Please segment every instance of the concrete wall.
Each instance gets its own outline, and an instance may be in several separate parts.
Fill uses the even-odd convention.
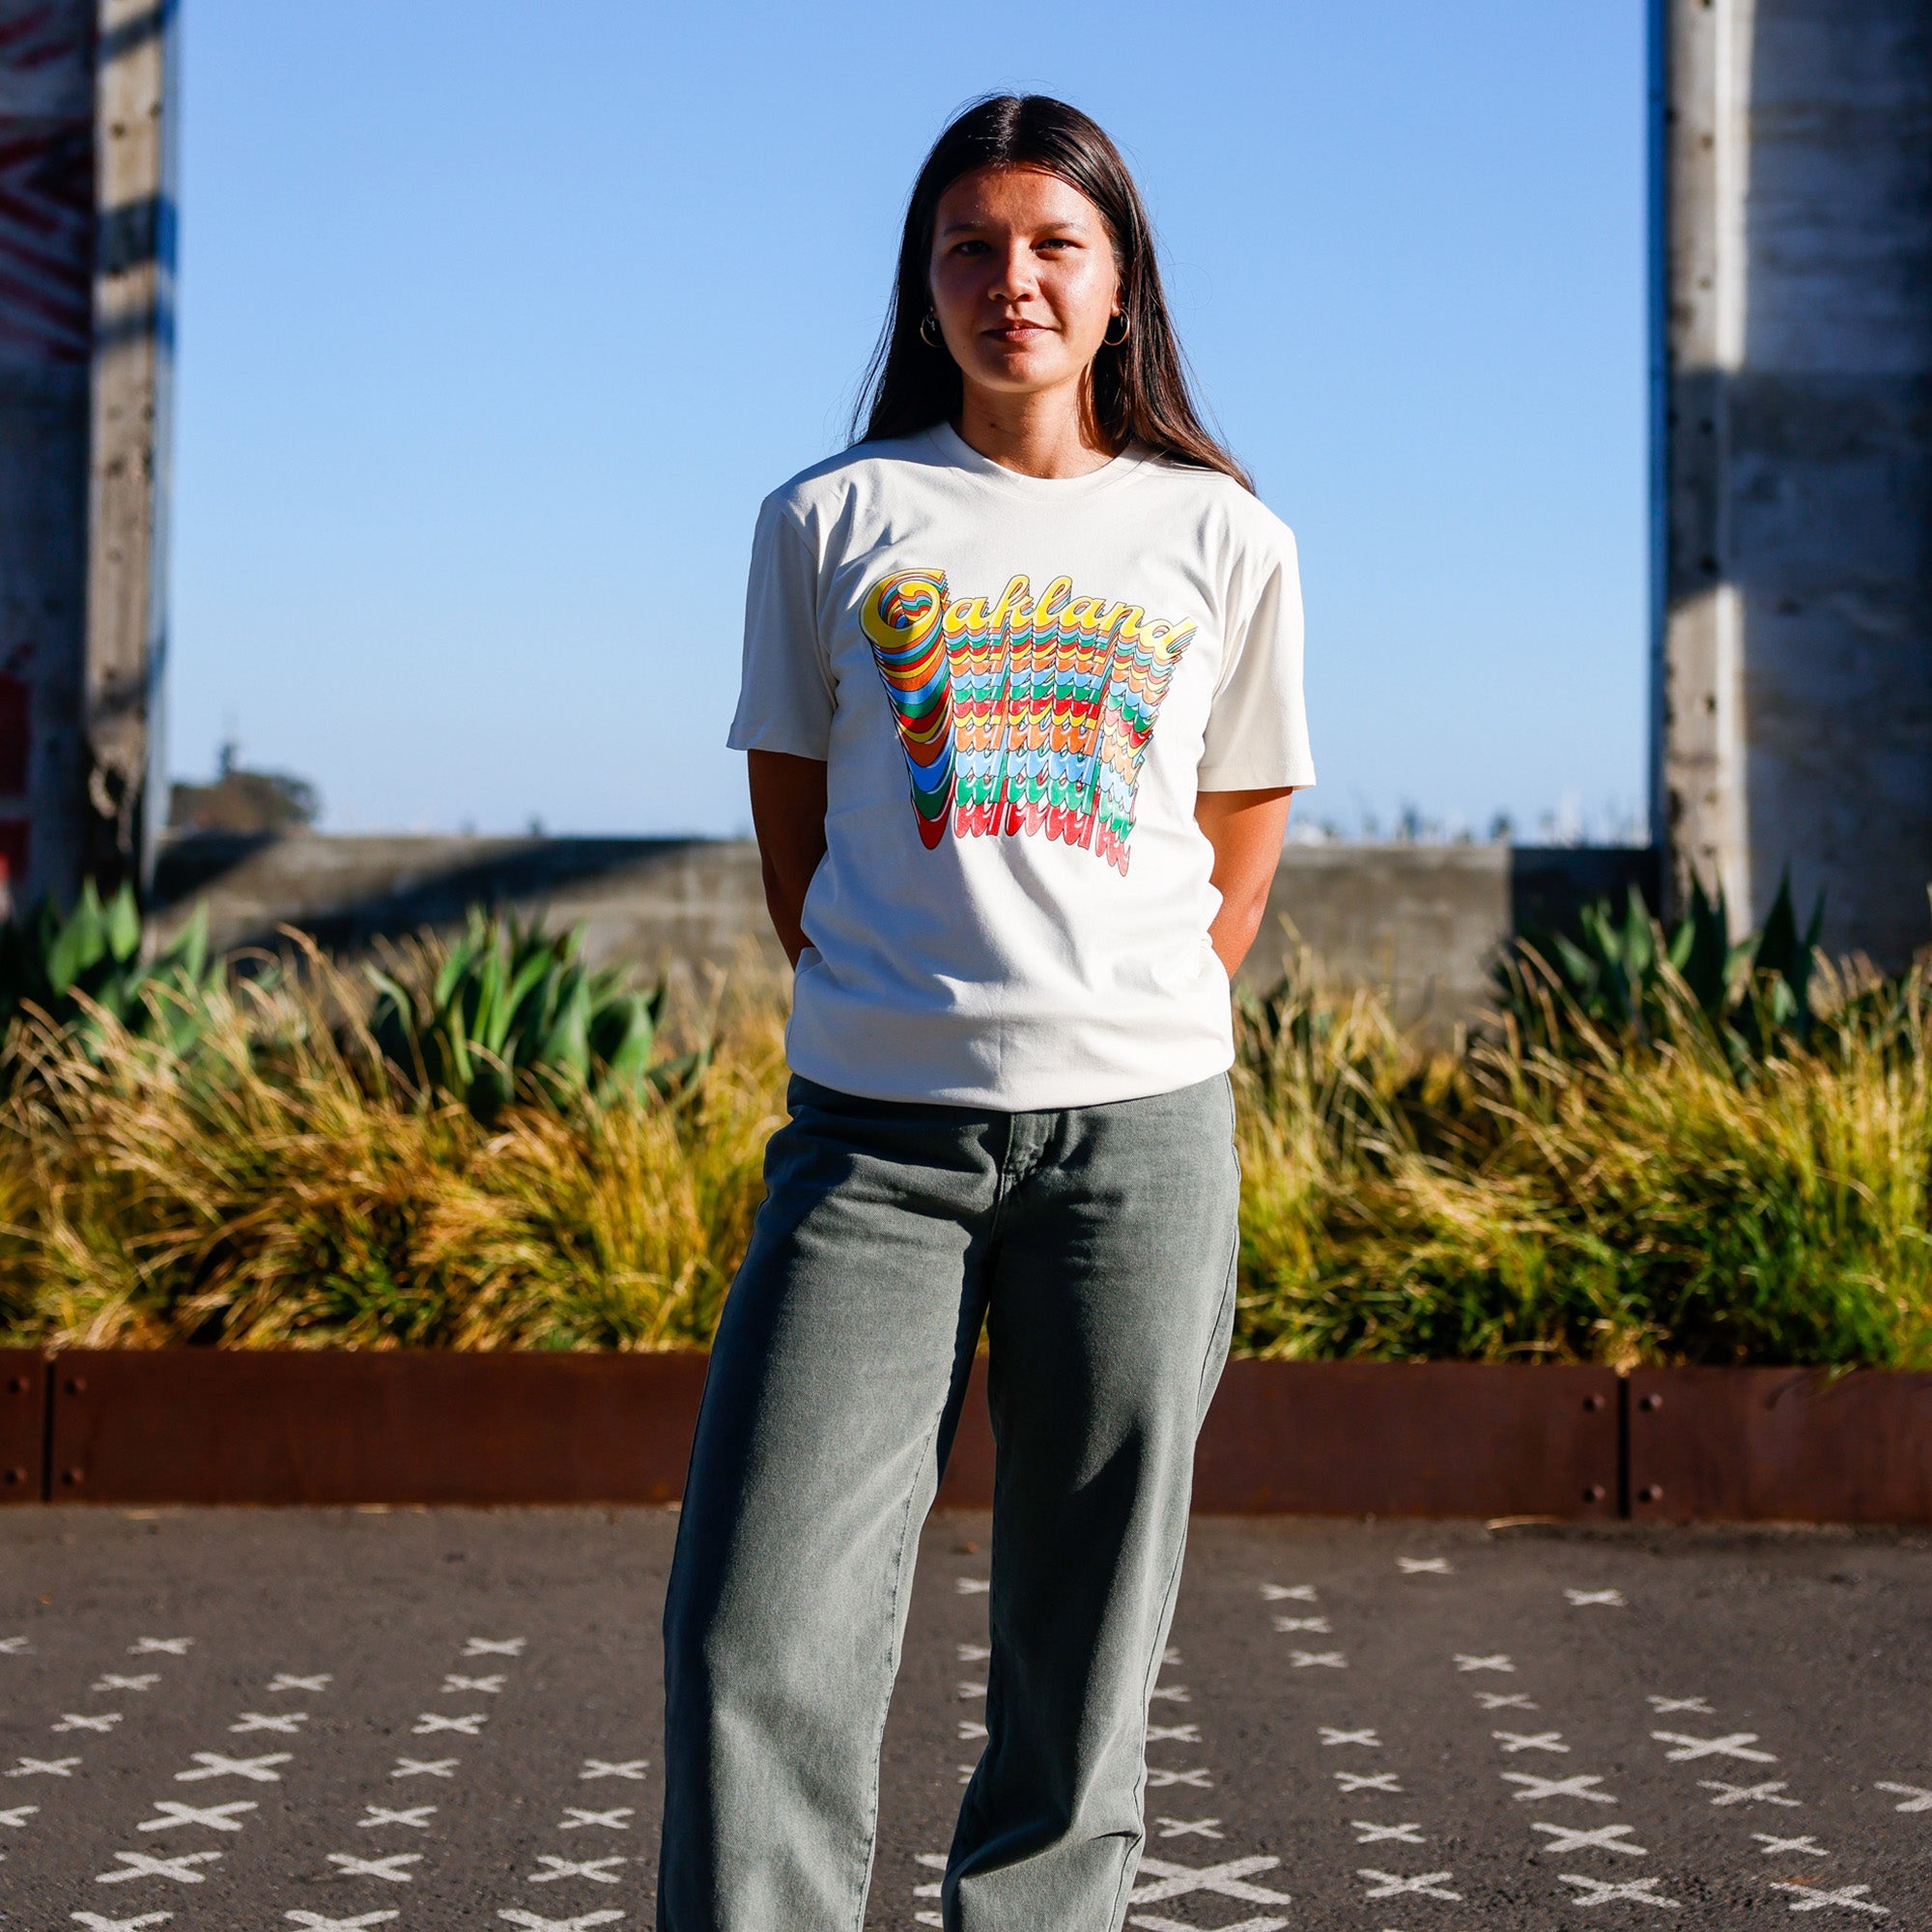
[[[766,917],[756,847],[747,841],[687,839],[385,838],[300,834],[275,838],[196,834],[165,839],[156,874],[156,936],[167,938],[204,902],[218,947],[276,946],[279,925],[295,924],[347,953],[365,949],[376,935],[458,926],[470,903],[503,903],[561,924],[585,923],[587,950],[595,958],[698,967],[751,960],[782,971],[783,961]],[[1569,923],[1583,900],[1605,895],[1620,899],[1634,882],[1652,892],[1653,855],[1632,849],[1385,846],[1288,847],[1244,978],[1269,984],[1303,944],[1337,981],[1386,988],[1402,1019],[1443,1036],[1484,1008],[1492,959],[1516,929]]]
[[[1692,873],[1725,889],[1746,923],[1760,920],[1787,864],[1802,906],[1827,893],[1826,945],[1900,965],[1930,936],[1925,888],[1932,879],[1932,8],[1923,0],[1660,0],[1655,100],[1658,192],[1658,611],[1656,813],[1679,891]]]

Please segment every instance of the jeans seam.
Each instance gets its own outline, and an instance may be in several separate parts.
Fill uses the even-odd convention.
[[[1227,1278],[1206,1348],[1197,1383],[1196,1406],[1198,1415],[1200,1391],[1206,1384],[1227,1305],[1236,1289],[1238,1258],[1238,1231]],[[1181,1535],[1165,1586],[1158,1627],[1164,1632],[1169,1628],[1185,1556],[1187,1520],[1184,1505]],[[1108,1923],[1113,1932],[1123,1922],[1127,1902],[1126,1894],[1138,1863],[1138,1847],[1129,1845],[1123,1863]],[[1145,1672],[1140,1710],[1148,1710],[1164,1652],[1164,1638],[1152,1646]],[[1145,1844],[1146,1756],[1142,1743],[1136,1784],[1136,1809],[1143,1819],[1139,1844]],[[1192,1448],[1190,1443],[1188,1468],[1187,1502],[1191,1504]]]
[[[894,1559],[894,1577],[890,1612],[888,1694],[879,1714],[869,1762],[871,1766],[869,1803],[871,1820],[863,1854],[863,1874],[853,1924],[853,1932],[863,1932],[869,1875],[876,1851],[883,1741],[890,1711],[891,1695],[899,1668],[902,1596],[906,1585],[906,1557],[918,1488],[917,1476],[907,1494],[897,1548]],[[944,1425],[945,1403],[930,1431],[919,1467],[923,1473],[928,1458],[935,1453],[938,1435]]]

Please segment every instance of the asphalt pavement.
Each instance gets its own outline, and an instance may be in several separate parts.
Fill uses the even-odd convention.
[[[1486,1928],[1878,1925],[1932,1932],[1932,1536],[1815,1530],[1569,1531],[1551,1525],[1197,1519],[1171,1649],[1150,1711],[1148,1835],[1128,1922],[1143,1932],[1466,1932]],[[355,1932],[648,1927],[661,1782],[658,1616],[676,1520],[668,1510],[126,1510],[23,1507],[0,1512],[0,1926],[46,1932]],[[981,1745],[987,1521],[960,1513],[928,1523],[904,1666],[887,1736],[882,1821],[868,1927],[938,1924],[936,1887],[961,1785]]]

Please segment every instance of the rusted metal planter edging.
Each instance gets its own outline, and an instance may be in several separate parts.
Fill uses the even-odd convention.
[[[1627,1385],[1630,1514],[1638,1521],[1773,1520],[1911,1525],[1932,1524],[1932,1374],[1863,1370],[1684,1368],[1633,1371]]]
[[[45,1463],[48,1425],[49,1363],[41,1351],[0,1350],[0,1504],[44,1500],[46,1492]]]
[[[1613,1520],[1618,1514],[1620,1439],[1617,1376],[1610,1370],[1584,1367],[1435,1363],[1243,1361],[1230,1362],[1203,1433],[1196,1460],[1195,1507],[1205,1512],[1437,1517],[1532,1515],[1585,1520]]]
[[[663,1502],[679,1496],[707,1357],[700,1354],[179,1351],[63,1351],[52,1364],[46,1489],[54,1499],[130,1503],[389,1503]],[[1230,1363],[1203,1435],[1194,1501],[1201,1511],[1476,1516],[1512,1513],[1609,1520],[1618,1510],[1617,1379],[1605,1370],[1464,1364]],[[993,1444],[980,1363],[976,1369],[939,1501],[982,1508],[992,1499]]]
[[[64,1351],[54,1359],[47,1489],[54,1501],[314,1504],[667,1502],[680,1495],[706,1359],[702,1354],[474,1353],[448,1351]]]
[[[1228,1365],[1197,1452],[1194,1505],[1200,1512],[1553,1518],[1578,1521],[1788,1520],[1932,1524],[1932,1376],[1862,1371],[1837,1377],[1799,1370],[1645,1370],[1622,1379],[1607,1370],[1557,1366],[1240,1361]],[[127,1503],[666,1503],[679,1497],[707,1359],[704,1355],[198,1350],[0,1352],[0,1498]],[[979,1364],[939,1498],[943,1505],[981,1508],[992,1500],[993,1439]]]

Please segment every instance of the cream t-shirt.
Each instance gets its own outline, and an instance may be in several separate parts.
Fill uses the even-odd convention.
[[[799,475],[763,503],[750,571],[741,695],[727,742],[828,762],[827,849],[808,890],[786,1052],[795,1072],[856,1095],[1017,1111],[1091,1105],[1168,1092],[1222,1072],[1233,1061],[1229,980],[1207,936],[1220,897],[1209,882],[1213,851],[1192,816],[1197,793],[1313,783],[1302,696],[1302,618],[1294,541],[1287,526],[1230,478],[1132,451],[1077,479],[1035,479],[1000,468],[945,426],[910,438],[859,445]]]

